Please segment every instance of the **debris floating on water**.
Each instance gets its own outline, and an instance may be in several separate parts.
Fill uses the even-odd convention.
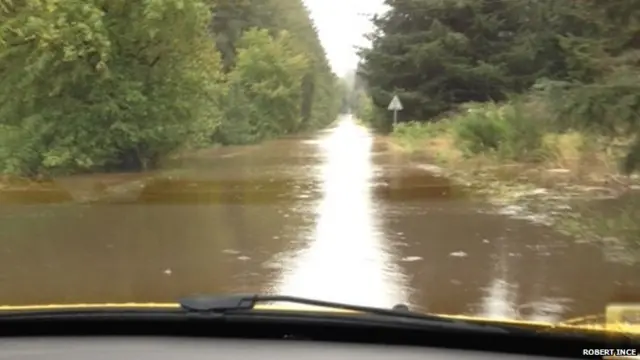
[[[458,252],[453,252],[449,254],[450,256],[457,257],[466,257],[469,255],[465,252],[461,251],[456,251]]]
[[[423,259],[422,257],[418,256],[407,256],[409,257],[405,257],[401,260],[404,262],[413,262],[418,261]]]

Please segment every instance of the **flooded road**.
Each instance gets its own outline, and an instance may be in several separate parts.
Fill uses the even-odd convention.
[[[486,205],[471,200],[447,181],[413,165],[408,158],[388,151],[383,143],[364,129],[346,117],[335,127],[312,136],[283,139],[256,146],[224,149],[224,153],[206,152],[181,160],[173,169],[142,188],[136,187],[123,195],[88,205],[50,201],[46,204],[7,202],[0,205],[0,304],[88,302],[124,302],[171,301],[190,294],[244,292],[277,293],[367,305],[387,307],[404,302],[424,311],[552,321],[602,312],[606,303],[617,293],[640,285],[640,268],[606,261],[602,251],[593,245],[579,244],[540,225],[491,213]]]

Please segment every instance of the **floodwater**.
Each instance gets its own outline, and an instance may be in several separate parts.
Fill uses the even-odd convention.
[[[406,303],[422,311],[550,321],[603,312],[605,304],[617,293],[640,286],[640,267],[610,262],[595,245],[579,244],[539,224],[490,212],[487,205],[472,200],[447,180],[414,165],[410,159],[387,150],[383,142],[345,116],[335,127],[310,136],[287,138],[255,146],[229,148],[197,154],[173,164],[171,171],[161,171],[145,186],[132,185],[125,192],[90,203],[67,202],[79,191],[80,182],[59,179],[58,191],[40,192],[41,202],[35,201],[33,194],[5,196],[0,208],[0,304],[31,304],[85,302],[147,302],[172,301],[191,294],[249,292],[276,293],[382,307]]]

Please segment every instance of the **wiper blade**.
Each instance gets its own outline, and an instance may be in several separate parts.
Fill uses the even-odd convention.
[[[509,333],[516,329],[508,329],[498,326],[476,323],[433,315],[426,315],[410,311],[407,305],[399,304],[390,309],[379,308],[339,303],[291,296],[275,295],[243,294],[234,295],[189,297],[179,301],[183,310],[200,314],[226,314],[253,310],[258,303],[265,303],[284,302],[340,310],[344,310],[362,313],[366,315],[374,315],[379,320],[388,320],[401,324],[407,324],[444,327],[448,329],[491,331],[503,333]]]
[[[258,303],[284,302],[350,311],[381,315],[416,317],[421,319],[428,318],[437,318],[438,320],[453,321],[449,319],[436,316],[425,315],[411,312],[407,306],[403,304],[398,304],[392,309],[387,309],[346,304],[293,296],[273,295],[245,294],[236,294],[232,295],[212,296],[203,296],[191,297],[180,300],[179,303],[184,310],[195,312],[223,312],[243,310],[253,310]]]

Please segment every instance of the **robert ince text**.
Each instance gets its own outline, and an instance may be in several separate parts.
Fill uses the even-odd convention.
[[[583,349],[583,356],[609,356],[613,357],[620,356],[628,357],[633,356],[638,356],[638,349],[608,349]]]

